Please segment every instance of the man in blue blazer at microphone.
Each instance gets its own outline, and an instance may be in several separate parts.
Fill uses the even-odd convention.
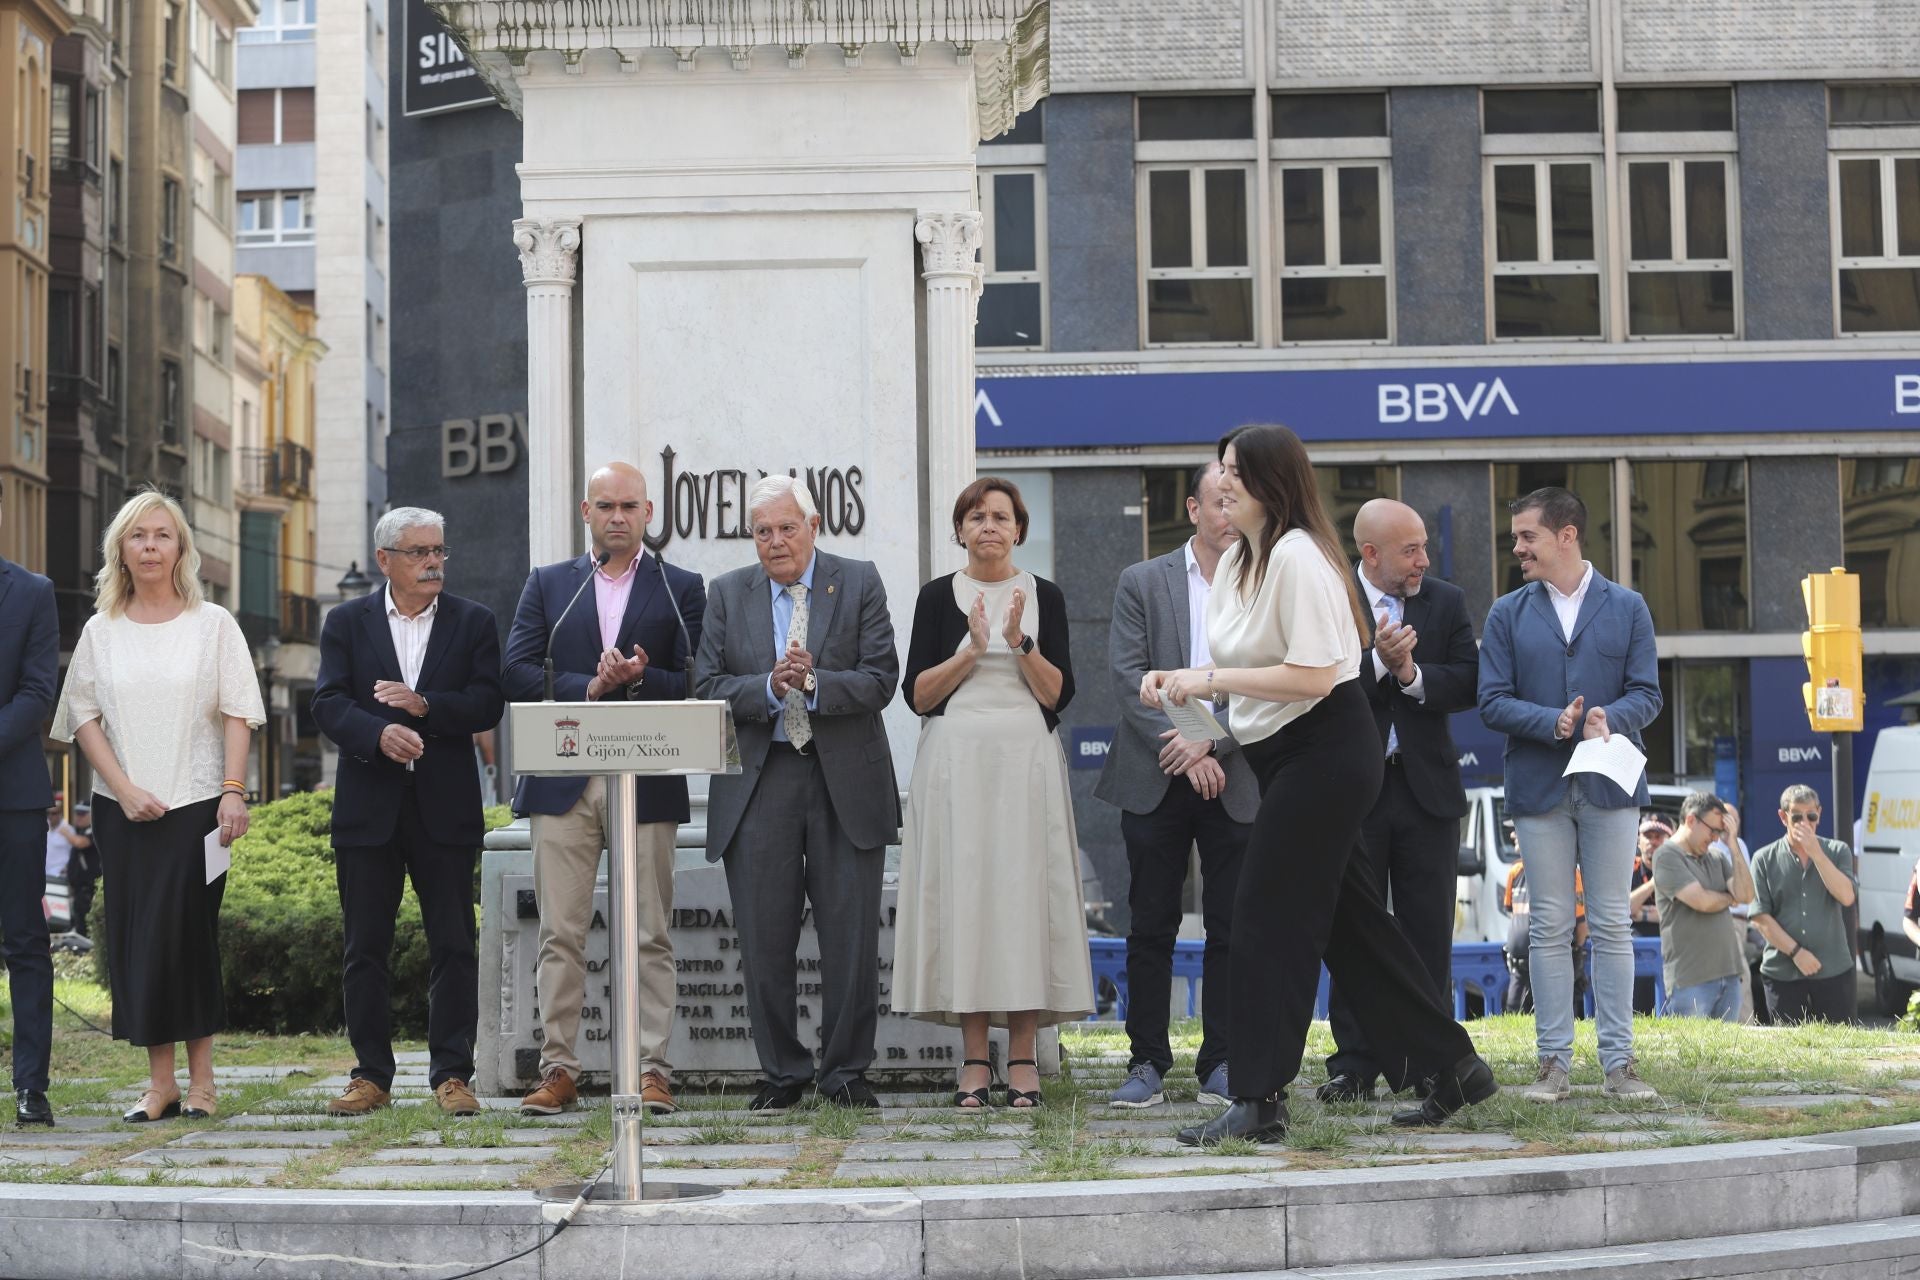
[[[706,594],[701,577],[648,555],[642,541],[653,514],[643,474],[630,463],[610,462],[591,474],[580,512],[591,533],[592,553],[532,570],[517,607],[505,655],[504,685],[513,701],[666,701],[688,697],[688,664],[699,643]],[[605,780],[597,777],[519,778],[512,808],[530,817],[539,926],[537,985],[542,1025],[541,1080],[521,1101],[525,1114],[554,1114],[574,1105],[581,1065],[575,1048],[585,991],[585,947],[601,853],[607,846]],[[641,994],[642,1105],[654,1115],[674,1111],[666,1049],[676,1005],[675,967],[669,930],[676,830],[689,817],[688,790],[682,777],[640,777],[637,784],[637,840],[641,909],[634,957]]]

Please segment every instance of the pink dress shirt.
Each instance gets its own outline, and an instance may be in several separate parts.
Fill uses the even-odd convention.
[[[615,647],[631,594],[641,556],[636,553],[623,573],[616,577],[609,576],[604,569],[596,569],[594,587],[599,628],[603,651]]]

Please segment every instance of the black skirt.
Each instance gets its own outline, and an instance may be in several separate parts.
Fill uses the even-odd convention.
[[[176,808],[152,822],[131,822],[116,801],[96,796],[95,835],[104,870],[106,929],[114,1037],[145,1047],[200,1039],[223,1029],[225,1018],[217,922],[227,877],[205,884],[204,840],[218,826],[218,797]]]

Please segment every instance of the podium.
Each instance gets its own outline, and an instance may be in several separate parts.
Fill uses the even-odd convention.
[[[512,770],[531,776],[604,776],[608,838],[608,915],[611,981],[612,1183],[569,1184],[540,1190],[541,1198],[570,1201],[586,1193],[595,1204],[696,1200],[720,1195],[719,1189],[692,1184],[645,1181],[642,1167],[645,1117],[641,1103],[641,1064],[639,1052],[640,992],[630,963],[639,913],[640,878],[634,874],[637,776],[702,775],[740,772],[740,757],[730,710],[724,701],[688,700],[651,702],[513,702],[508,710]]]

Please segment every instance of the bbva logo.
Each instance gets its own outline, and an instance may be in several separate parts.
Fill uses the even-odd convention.
[[[1383,383],[1378,386],[1378,421],[1383,424],[1409,421],[1438,422],[1455,415],[1462,419],[1490,416],[1498,404],[1511,416],[1519,416],[1517,404],[1501,378],[1497,377],[1491,383],[1475,382],[1466,394],[1457,382],[1400,384]]]
[[[1795,764],[1805,762],[1816,762],[1823,759],[1822,749],[1817,746],[1807,746],[1803,747],[1783,747],[1777,749],[1778,764]]]

